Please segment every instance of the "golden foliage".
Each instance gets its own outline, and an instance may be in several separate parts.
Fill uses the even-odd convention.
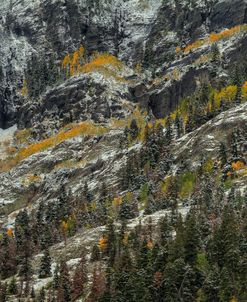
[[[132,192],[127,192],[125,196],[125,198],[127,202],[131,202],[133,199],[134,193]]]
[[[203,167],[204,174],[205,173],[210,173],[208,174],[212,173],[214,167],[214,163],[212,159],[207,160],[204,164]]]
[[[123,65],[124,64],[120,61],[114,56],[110,54],[106,53],[101,54],[97,53],[93,56],[93,57],[91,61],[83,66],[82,67],[80,71],[86,73],[94,71],[99,70],[102,68],[100,67],[105,67],[107,66],[113,68],[120,69]]]
[[[152,241],[153,240],[149,240],[147,243],[147,247],[148,249],[152,249],[154,245]]]
[[[7,236],[9,237],[13,237],[14,235],[13,229],[12,228],[8,228],[7,231]]]
[[[67,54],[62,61],[62,67],[65,68],[68,64],[69,66],[70,60],[70,56],[71,55]]]
[[[196,40],[196,41],[186,46],[184,50],[183,50],[186,54],[193,50],[197,49],[202,46],[208,44],[210,44],[209,45],[224,39],[230,38],[235,35],[242,32],[243,31],[247,31],[247,25],[245,24],[243,25],[238,25],[229,29],[223,30],[222,32],[218,33],[212,32],[209,36],[204,39],[200,40]]]
[[[235,85],[230,85],[224,88],[219,91],[216,91],[214,95],[215,107],[218,108],[220,107],[221,101],[232,102],[236,98],[237,92],[237,86]]]
[[[67,231],[69,227],[69,223],[68,222],[63,220],[61,224],[61,228],[63,232],[67,232]]]
[[[124,245],[127,246],[128,245],[129,237],[129,233],[126,232],[124,235],[123,241],[122,239]]]
[[[103,235],[100,239],[98,245],[101,251],[103,252],[105,251],[107,247],[107,243],[108,241],[107,237]]]
[[[245,168],[245,164],[241,161],[235,161],[237,162],[233,162],[232,165],[231,164],[233,170],[236,171],[240,170]]]
[[[112,203],[114,207],[115,206],[116,207],[122,204],[123,200],[124,199],[120,196],[114,198]]]
[[[161,189],[160,187],[161,192],[164,194],[165,197],[167,195],[170,185],[173,179],[173,177],[172,176],[168,176],[168,178],[167,176],[161,184]]]
[[[142,70],[142,65],[143,64],[139,63],[135,66],[135,70],[137,74],[141,74]]]
[[[247,82],[246,80],[242,87],[242,97],[244,100],[245,102],[247,99]]]
[[[96,53],[92,56],[90,61],[86,63],[84,59],[85,50],[82,45],[79,49],[75,51],[71,54],[67,54],[64,58],[61,63],[62,67],[66,72],[66,76],[69,77],[82,73],[88,73],[96,71],[101,73],[108,77],[113,77],[119,81],[125,81],[125,79],[116,73],[123,67],[123,63],[114,56],[110,54],[106,53]]]
[[[23,85],[23,86],[21,90],[21,95],[24,97],[28,95],[28,91],[26,78],[25,80],[24,78]]]
[[[66,54],[62,61],[61,66],[62,64],[62,68],[66,70],[67,77],[72,76],[79,72],[82,61],[83,63],[83,58],[85,53],[85,49],[83,46],[79,46],[81,47],[77,50],[76,50],[71,54]]]
[[[198,48],[202,46],[203,44],[204,46],[205,41],[203,40],[196,40],[196,41],[191,44],[190,44],[187,46],[186,47],[184,50],[185,55],[186,54],[193,50]]]
[[[41,177],[38,175],[34,174],[30,174],[30,176],[29,174],[23,182],[24,185],[28,185],[39,182],[41,181]]]
[[[175,50],[177,52],[175,53],[180,53],[182,49],[180,48],[182,47],[177,46]]]
[[[209,41],[210,43],[214,43],[220,40],[232,37],[234,35],[242,31],[246,31],[247,29],[247,25],[238,25],[229,29],[223,30],[222,32],[218,33],[211,33],[209,37]]]
[[[54,136],[48,138],[39,142],[31,144],[19,150],[17,154],[12,158],[7,161],[0,161],[0,170],[7,171],[24,159],[32,155],[45,150],[49,148],[53,147],[66,140],[71,139],[75,137],[80,135],[91,136],[101,135],[107,132],[107,128],[90,122],[84,122],[77,124],[72,124],[67,126],[66,129],[63,129]]]

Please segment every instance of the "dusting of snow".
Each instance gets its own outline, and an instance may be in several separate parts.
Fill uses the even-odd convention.
[[[17,129],[17,126],[15,125],[7,129],[1,129],[0,127],[0,160],[6,158],[7,154],[6,153],[6,148],[5,144],[11,144],[11,142],[13,138],[14,134]]]

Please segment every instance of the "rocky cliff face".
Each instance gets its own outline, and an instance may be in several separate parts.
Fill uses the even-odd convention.
[[[196,204],[204,187],[212,187],[212,200],[218,200],[218,190],[222,193],[221,207],[229,196],[230,189],[238,191],[241,197],[246,199],[246,163],[247,69],[246,65],[247,41],[247,0],[75,0],[2,0],[0,4],[0,204],[0,223],[4,232],[15,228],[15,219],[26,208],[33,231],[38,224],[36,220],[41,211],[49,223],[53,237],[49,247],[55,263],[63,257],[72,262],[79,257],[81,247],[86,245],[88,254],[97,242],[108,217],[114,218],[117,227],[123,201],[128,200],[131,209],[127,226],[130,231],[135,229],[139,219],[155,227],[160,217],[174,214],[174,209],[183,216]],[[38,273],[44,229],[42,224],[40,238],[32,238],[33,285],[38,291],[52,279],[39,280]],[[64,232],[62,223],[73,223],[72,231]],[[171,180],[178,183],[173,187],[179,192],[168,192]],[[60,213],[64,200],[69,214]],[[214,220],[221,221],[220,215]],[[109,192],[104,193],[104,185]]]
[[[246,1],[201,1],[197,3],[182,1],[171,1],[167,2],[157,1],[67,1],[10,1],[5,0],[1,5],[1,109],[1,125],[6,128],[19,120],[19,115],[17,111],[21,110],[24,100],[20,95],[20,91],[23,85],[24,73],[28,62],[34,54],[45,57],[46,62],[52,53],[59,61],[67,52],[71,52],[83,44],[89,56],[95,51],[112,53],[133,67],[140,64],[153,73],[165,73],[177,66],[181,69],[185,69],[200,55],[194,53],[175,63],[175,48],[185,45],[209,33],[242,24],[246,22]],[[174,105],[167,105],[172,94],[174,99],[173,104],[177,103],[180,97],[190,94],[196,84],[193,80],[201,73],[205,73],[205,68],[201,70],[189,70],[181,80],[171,84],[161,93],[151,92],[150,102],[155,114],[164,116]],[[161,100],[157,108],[153,105],[156,99]],[[245,53],[244,46],[239,52]],[[230,55],[234,60],[234,54]],[[227,63],[232,64],[232,60]]]

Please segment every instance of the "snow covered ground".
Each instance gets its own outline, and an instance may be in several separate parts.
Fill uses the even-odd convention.
[[[6,156],[6,145],[8,145],[11,141],[13,138],[14,134],[17,129],[17,126],[15,125],[7,129],[1,129],[0,127],[0,159],[4,159]]]

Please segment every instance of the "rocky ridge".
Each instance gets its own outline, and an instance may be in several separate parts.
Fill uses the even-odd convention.
[[[151,128],[160,122],[163,126],[162,135],[166,137],[168,129],[166,116],[176,114],[184,100],[196,100],[204,84],[212,87],[214,93],[218,92],[232,84],[231,79],[235,72],[234,67],[241,65],[246,58],[247,43],[247,4],[247,0],[221,1],[150,1],[146,0],[108,1],[23,0],[19,1],[3,1],[0,5],[0,42],[3,46],[0,50],[0,123],[1,129],[0,218],[2,227],[7,230],[14,228],[16,216],[25,208],[32,218],[41,205],[47,207],[59,204],[63,189],[69,202],[73,207],[85,197],[85,182],[90,193],[94,196],[93,205],[97,208],[102,182],[109,188],[113,211],[120,205],[114,206],[115,198],[124,198],[129,191],[121,185],[131,158],[145,158],[145,125]],[[230,138],[235,128],[244,134],[246,129],[247,105],[235,98],[227,108],[219,108],[204,121],[205,116],[201,116],[202,121],[188,133],[177,137],[176,124],[172,126],[172,135],[169,149],[172,158],[167,171],[162,165],[162,160],[168,160],[170,155],[166,149],[154,172],[147,163],[138,177],[141,185],[131,187],[132,199],[138,213],[136,218],[128,220],[127,229],[134,230],[140,218],[146,226],[151,216],[154,228],[159,219],[173,213],[169,207],[148,215],[140,196],[147,176],[153,201],[157,188],[168,180],[191,173],[196,173],[201,168],[203,160],[210,161],[210,173],[220,168],[219,152],[222,143],[226,145],[226,153],[231,154]],[[121,60],[123,65],[110,73],[99,68],[89,72],[83,72],[69,76],[61,76],[35,98],[23,92],[28,63],[33,56],[41,57],[47,63],[54,54],[54,64],[61,71],[61,63],[66,53],[73,53],[81,44],[85,47],[85,64],[90,63],[94,52],[109,53]],[[59,238],[51,248],[51,254],[55,262],[64,257],[73,271],[82,246],[87,246],[88,259],[93,245],[97,243],[105,229],[103,222],[90,212],[87,226],[79,226],[70,239]],[[225,201],[232,186],[244,196],[247,187],[246,172],[246,143],[241,142],[241,156],[229,160],[224,196]],[[50,282],[51,278],[44,280],[37,278],[41,255],[40,251],[32,256],[34,271],[34,288],[39,290]],[[193,205],[193,195],[179,198],[178,213],[185,215]],[[214,32],[218,34],[239,26],[235,32],[211,42],[210,35]],[[136,120],[141,133],[132,140],[130,129],[132,120]],[[198,46],[186,51],[187,47],[200,40]],[[232,165],[241,163],[235,171]],[[119,229],[120,225],[118,218],[115,224]],[[220,175],[213,176],[218,181]]]

